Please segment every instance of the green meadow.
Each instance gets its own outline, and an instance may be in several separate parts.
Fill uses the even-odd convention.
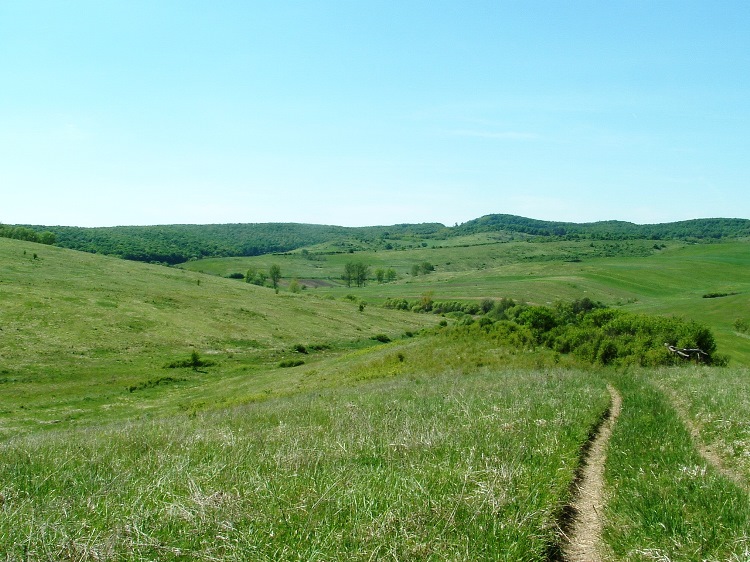
[[[508,298],[538,304],[549,304],[586,297],[628,310],[693,319],[711,327],[722,350],[742,365],[750,365],[750,336],[734,329],[735,320],[750,318],[750,242],[744,240],[702,244],[675,241],[657,242],[646,240],[609,241],[479,241],[471,237],[453,239],[454,246],[391,251],[321,254],[297,252],[246,258],[217,258],[187,262],[180,267],[221,276],[245,272],[252,268],[265,272],[273,264],[279,264],[286,282],[296,279],[309,285],[308,292],[339,298],[348,294],[375,304],[381,304],[388,298],[418,299],[427,292],[436,300],[474,300]],[[365,287],[347,287],[341,280],[346,262],[361,262],[369,265],[372,275],[378,269],[394,268],[399,279],[392,283],[378,283],[373,277]],[[434,272],[412,275],[413,266],[424,262],[432,263]],[[712,294],[725,295],[715,298],[703,298]]]
[[[564,560],[575,484],[591,440],[611,409],[609,385],[622,395],[623,405],[607,448],[600,546],[602,560],[747,560],[750,556],[750,338],[742,321],[750,321],[750,243],[741,239],[699,244],[673,240],[537,240],[521,234],[481,233],[443,239],[425,238],[374,250],[322,243],[282,254],[193,260],[176,267],[147,264],[0,237],[0,555],[7,561],[68,560]],[[646,368],[633,365],[599,366],[521,338],[500,337],[501,328],[483,318],[386,309],[385,300],[426,298],[474,303],[506,299],[545,306],[587,298],[618,310],[697,321],[709,328],[729,366],[683,365]],[[274,265],[282,270],[278,290],[227,276],[269,270]],[[371,271],[365,286],[347,286],[341,275],[349,262],[365,263]],[[375,272],[393,268],[396,279],[379,283]]]

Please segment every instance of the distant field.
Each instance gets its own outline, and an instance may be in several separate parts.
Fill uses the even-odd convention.
[[[435,300],[506,298],[541,304],[585,297],[636,311],[679,316],[705,323],[713,329],[722,351],[741,364],[750,365],[750,337],[736,332],[732,325],[737,318],[750,319],[750,242],[736,241],[709,244],[657,243],[652,241],[596,242],[512,242],[463,247],[325,255],[304,255],[299,253],[248,258],[211,259],[182,264],[186,269],[220,275],[245,272],[250,267],[266,271],[274,262],[280,266],[286,281],[292,278],[324,281],[323,286],[307,289],[315,294],[340,297],[349,293],[376,305],[388,298],[419,299],[422,294],[431,292]],[[372,280],[363,288],[345,287],[340,280],[346,261],[363,261],[373,269],[393,267],[400,277],[397,282],[380,284]],[[436,266],[433,274],[412,276],[412,266],[426,261]],[[719,298],[702,298],[711,293],[728,294]]]

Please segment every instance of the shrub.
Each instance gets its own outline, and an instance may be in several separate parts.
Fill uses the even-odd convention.
[[[188,380],[184,378],[166,377],[158,377],[140,383],[136,385],[132,385],[127,388],[129,392],[133,392],[150,388],[153,388],[162,385],[167,385]]]
[[[389,298],[384,302],[383,307],[388,309],[405,310],[411,310],[411,304],[405,299],[395,299]]]
[[[463,311],[467,314],[475,315],[479,313],[481,309],[479,304],[475,303],[468,303],[463,307]]]
[[[606,341],[601,343],[598,350],[597,360],[600,364],[605,365],[611,364],[616,358],[618,354],[618,349],[614,342],[610,341]]]
[[[479,325],[483,327],[490,326],[495,322],[490,318],[486,316],[483,316],[483,317],[479,319]]]
[[[383,343],[387,343],[391,341],[391,339],[385,334],[377,334],[373,336],[372,335],[371,339]]]
[[[165,364],[165,368],[187,368],[189,367],[196,371],[200,367],[205,367],[214,365],[215,363],[211,361],[202,359],[197,351],[193,349],[190,359],[172,362],[166,365]]]
[[[279,367],[284,368],[289,368],[299,366],[304,364],[305,362],[303,360],[295,359],[290,359],[292,360],[287,360],[279,362]]]

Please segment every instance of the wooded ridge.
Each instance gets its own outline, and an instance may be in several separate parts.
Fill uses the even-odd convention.
[[[129,226],[87,228],[64,226],[0,225],[0,236],[11,237],[36,235],[40,241],[71,249],[117,256],[130,260],[174,264],[207,257],[253,256],[271,253],[287,252],[313,246],[323,246],[320,251],[339,252],[418,247],[424,240],[442,240],[485,233],[503,233],[540,241],[566,239],[616,240],[633,239],[710,241],[729,238],[750,237],[750,220],[733,218],[698,219],[668,223],[640,225],[621,221],[605,221],[589,223],[554,222],[502,214],[491,214],[449,228],[439,223],[404,224],[386,226],[352,227],[293,223],[266,223],[187,225]]]

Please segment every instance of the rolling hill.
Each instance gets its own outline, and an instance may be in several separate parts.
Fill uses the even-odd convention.
[[[271,253],[286,252],[305,247],[314,247],[332,252],[420,248],[423,244],[435,245],[436,241],[453,246],[452,238],[481,234],[497,237],[543,240],[632,240],[639,239],[662,240],[691,240],[706,241],[750,236],[750,220],[716,218],[647,225],[640,225],[619,221],[606,221],[584,224],[536,220],[512,215],[492,214],[451,227],[436,223],[362,227],[348,227],[287,223],[195,225],[127,226],[92,228],[53,226],[0,226],[0,236],[33,238],[67,248],[116,256],[131,260],[175,264],[206,257],[254,256]]]
[[[220,384],[223,376],[252,371],[255,366],[273,370],[282,360],[297,356],[295,345],[322,348],[321,354],[372,343],[369,338],[380,333],[392,337],[436,323],[438,319],[408,314],[397,314],[372,306],[360,311],[356,302],[317,298],[287,293],[276,294],[270,289],[190,272],[26,242],[0,238],[0,378],[4,392],[0,398],[0,419],[13,412],[16,424],[23,418],[51,421],[76,418],[97,409],[128,416],[151,407],[145,399],[136,404],[127,389],[172,384],[191,393],[196,385]],[[204,373],[191,370],[164,370],[164,364],[188,359],[194,350],[216,365]],[[13,428],[5,423],[0,432],[9,433]],[[21,403],[28,416],[18,416]]]
[[[405,230],[398,237],[382,231],[375,239],[321,240],[282,254],[190,260],[179,268],[141,263],[14,239],[0,237],[0,554],[10,560],[301,560],[560,560],[575,538],[570,518],[582,467],[598,462],[606,504],[594,511],[607,559],[740,560],[747,552],[750,422],[747,393],[750,340],[733,320],[750,318],[750,245],[740,238],[701,244],[689,239],[585,238],[487,229],[446,236]],[[543,305],[586,297],[621,310],[692,317],[711,326],[732,367],[596,367],[526,340],[501,337],[509,324],[381,308],[386,299],[485,301],[510,298]],[[279,291],[227,277],[271,268],[279,265],[283,275]],[[341,278],[342,267],[355,259],[372,267],[367,285],[348,288]],[[606,459],[592,460],[586,454],[604,422],[612,429]],[[392,267],[397,279],[378,284],[375,271]]]

